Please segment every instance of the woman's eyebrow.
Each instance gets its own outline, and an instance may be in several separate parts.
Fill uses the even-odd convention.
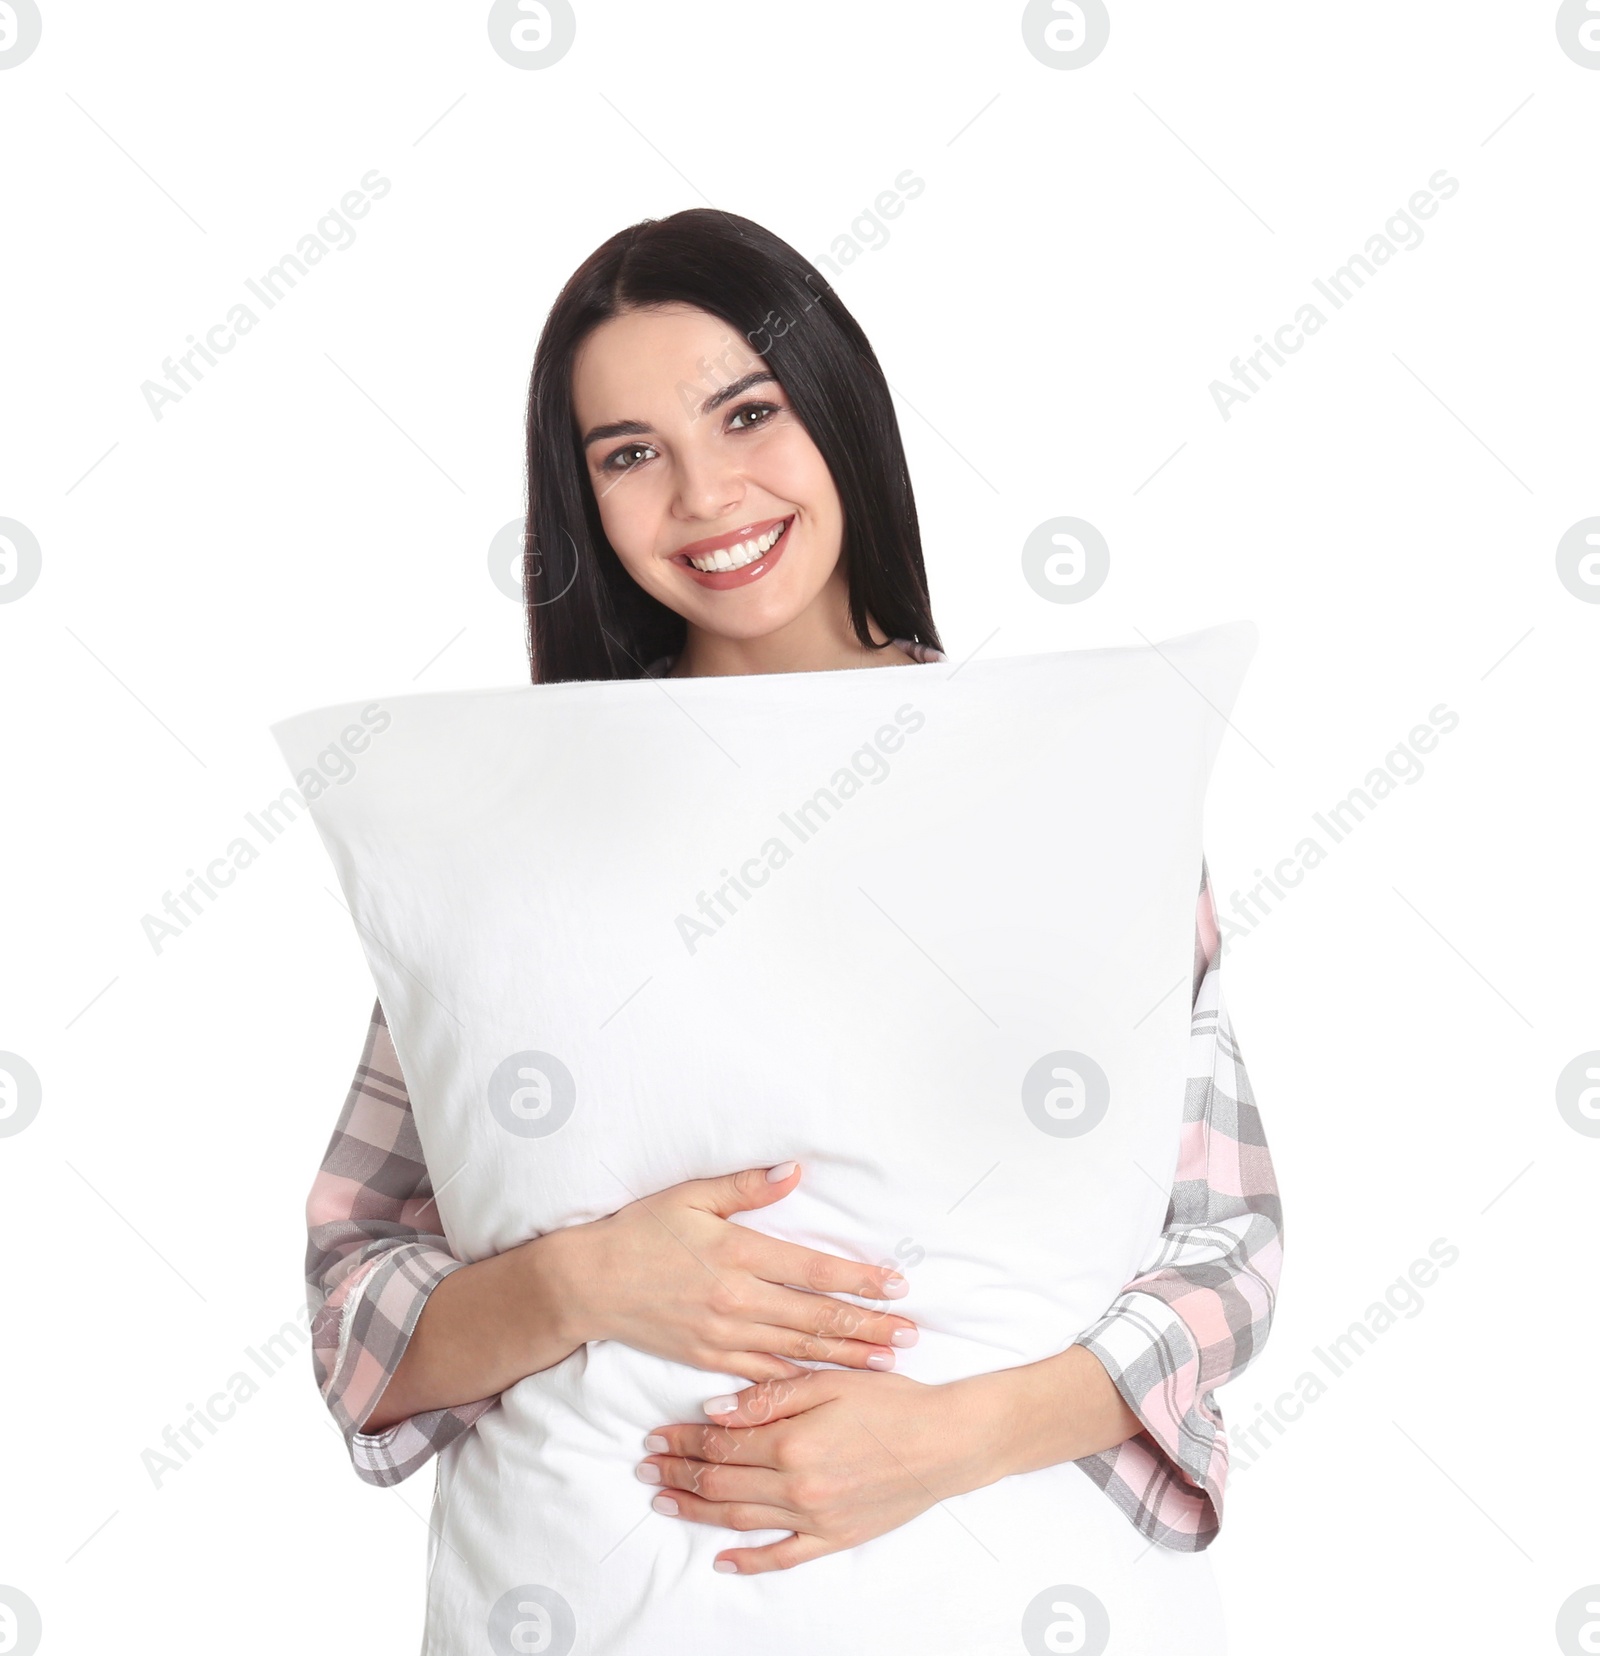
[[[699,411],[700,416],[708,415],[754,386],[763,383],[777,383],[776,377],[770,370],[758,369],[719,389],[703,402]],[[635,420],[622,420],[592,427],[582,438],[582,447],[586,448],[596,442],[620,436],[652,436],[652,428],[646,423]]]
[[[755,385],[762,383],[777,383],[775,375],[768,369],[758,369],[721,388],[703,403],[700,410],[701,415],[709,414]]]
[[[595,442],[622,435],[639,436],[648,436],[652,429],[644,423],[634,420],[624,420],[592,427],[582,438],[582,445],[585,449]]]

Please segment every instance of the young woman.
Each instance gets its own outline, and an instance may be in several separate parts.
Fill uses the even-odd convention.
[[[902,1526],[939,1500],[1035,1469],[1075,1461],[1143,1537],[1179,1553],[1208,1547],[1220,1525],[1228,1451],[1212,1390],[1243,1370],[1269,1330],[1281,1260],[1280,1205],[1264,1136],[1221,998],[1220,944],[1209,882],[1201,864],[1192,989],[1195,1039],[1182,1151],[1163,1236],[1123,1292],[1057,1356],[945,1386],[922,1386],[888,1371],[917,1337],[914,1305],[893,1265],[868,1265],[780,1242],[733,1222],[733,1215],[779,1202],[805,1178],[804,1167],[730,1168],[469,1264],[450,1255],[381,1004],[310,1200],[307,1268],[318,1383],[366,1482],[395,1484],[474,1428],[505,1391],[594,1341],[612,1341],[754,1384],[706,1406],[712,1422],[662,1422],[641,1441],[637,1477],[656,1487],[655,1511],[679,1523],[790,1532],[775,1544],[721,1549],[715,1568],[745,1575],[806,1565]],[[795,672],[942,662],[931,614],[912,492],[887,385],[865,335],[808,261],[754,222],[697,209],[631,227],[600,246],[562,289],[537,348],[528,411],[527,619],[534,682]],[[756,1423],[783,1423],[783,1454],[752,1454]]]

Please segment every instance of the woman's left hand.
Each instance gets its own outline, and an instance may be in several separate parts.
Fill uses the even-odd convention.
[[[669,1516],[738,1530],[781,1529],[795,1533],[766,1546],[729,1550],[716,1556],[715,1569],[748,1574],[785,1568],[854,1546],[904,1524],[943,1498],[987,1485],[1003,1474],[979,1424],[990,1412],[973,1407],[972,1381],[930,1386],[899,1375],[828,1368],[794,1378],[758,1382],[733,1397],[714,1398],[704,1406],[716,1424],[659,1426],[645,1442],[652,1452],[639,1468],[640,1479],[664,1486],[652,1505]]]

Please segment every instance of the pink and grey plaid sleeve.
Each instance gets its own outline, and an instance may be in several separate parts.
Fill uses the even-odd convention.
[[[1141,1423],[1141,1431],[1117,1446],[1076,1463],[1113,1499],[1142,1535],[1174,1551],[1198,1551],[1210,1546],[1221,1526],[1229,1447],[1213,1390],[1241,1373],[1266,1340],[1275,1304],[1282,1259],[1281,1206],[1270,1156],[1242,1058],[1231,1031],[1222,991],[1220,939],[1208,872],[1203,861],[1192,985],[1191,1055],[1178,1163],[1164,1228],[1139,1272],[1103,1316],[1073,1342],[1094,1352]]]
[[[360,1431],[397,1367],[430,1291],[462,1263],[447,1250],[408,1095],[381,1005],[375,1002],[360,1063],[307,1204],[308,1240],[306,1271],[315,1380],[345,1441],[358,1476],[375,1486],[399,1483],[467,1429],[496,1401],[492,1398],[416,1415],[374,1435]]]

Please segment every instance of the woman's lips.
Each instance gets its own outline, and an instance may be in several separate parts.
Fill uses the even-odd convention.
[[[779,560],[787,544],[788,533],[794,522],[793,515],[785,523],[777,541],[757,559],[737,569],[729,570],[701,571],[695,568],[681,555],[674,560],[689,577],[703,586],[715,590],[724,590],[744,585],[760,578],[771,570]]]

